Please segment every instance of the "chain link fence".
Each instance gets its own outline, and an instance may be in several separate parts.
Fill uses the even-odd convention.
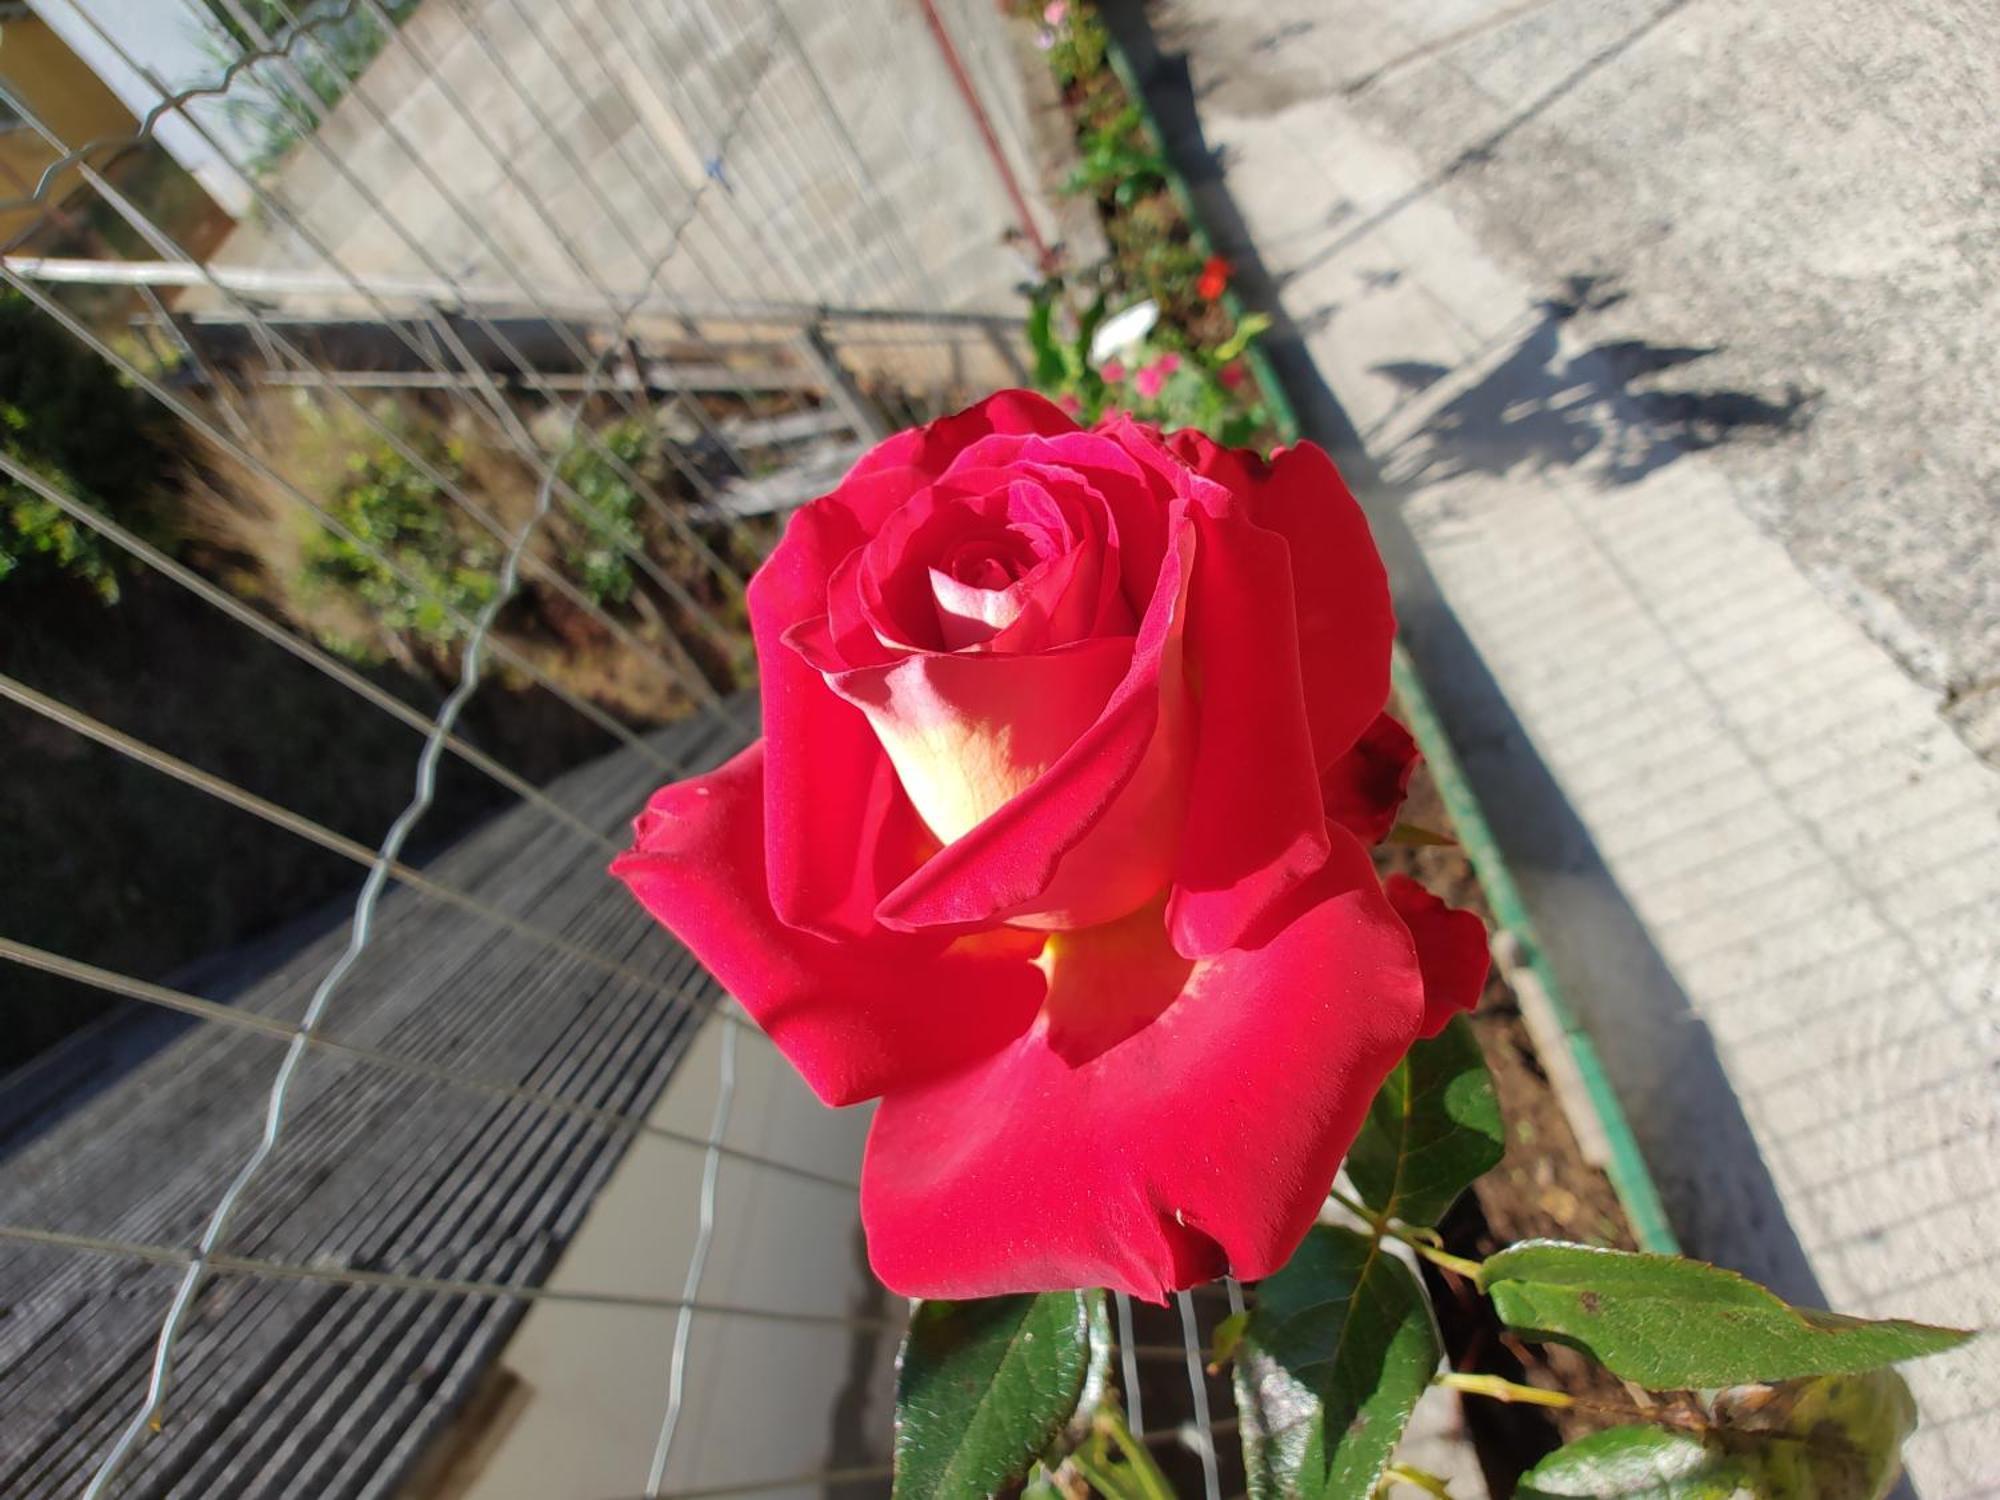
[[[742,588],[792,509],[822,491],[880,434],[1023,379],[1019,293],[1055,237],[1011,23],[979,0],[676,0],[130,0],[41,0],[0,6],[0,706],[4,720],[0,1150],[0,1490],[11,1496],[677,1495],[886,1489],[886,1380],[901,1308],[867,1275],[852,1198],[865,1116],[818,1112],[731,1001],[603,875],[649,789],[729,756],[757,730]],[[1186,1303],[1186,1343],[1125,1349],[1199,1374],[1200,1321]]]

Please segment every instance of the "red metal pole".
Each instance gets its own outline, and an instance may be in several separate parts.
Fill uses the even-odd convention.
[[[1035,252],[1040,269],[1046,274],[1053,271],[1057,258],[1039,230],[1022,187],[1005,154],[988,113],[933,0],[919,0],[928,25],[1012,204],[1022,230]]]

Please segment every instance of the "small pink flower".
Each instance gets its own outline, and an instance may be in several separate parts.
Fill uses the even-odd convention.
[[[1134,383],[1139,395],[1148,400],[1156,399],[1161,395],[1169,371],[1165,370],[1163,359],[1140,370],[1135,377]]]
[[[1114,359],[1103,364],[1101,371],[1102,378],[1108,383],[1117,384],[1125,380],[1128,372],[1121,361]]]
[[[1047,26],[1053,28],[1060,27],[1066,19],[1068,11],[1068,0],[1051,0],[1043,12],[1043,19]]]
[[[1217,379],[1224,389],[1234,392],[1242,388],[1246,381],[1248,372],[1242,360],[1238,359],[1230,361],[1218,370]]]
[[[1170,376],[1177,371],[1181,363],[1180,356],[1174,352],[1168,352],[1161,355],[1156,362],[1156,366],[1161,372],[1163,376]]]
[[[1038,50],[1047,52],[1053,48],[1056,38],[1054,32],[1046,28],[1038,29],[1034,40],[1034,44]]]
[[[1056,400],[1057,407],[1066,415],[1073,419],[1079,419],[1083,411],[1082,403],[1078,397],[1070,393],[1063,393]]]

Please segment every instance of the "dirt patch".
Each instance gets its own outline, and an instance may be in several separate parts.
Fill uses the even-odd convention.
[[[162,978],[183,964],[266,931],[359,884],[359,867],[13,704],[0,704],[0,899],[10,937],[141,977]],[[0,670],[139,739],[373,847],[411,795],[420,736],[162,578],[135,573],[114,608],[63,582],[10,591],[8,628],[0,633]],[[541,690],[495,680],[473,699],[464,736],[536,783],[609,747],[607,737]],[[0,1069],[22,1061],[108,1008],[103,993],[9,966],[0,993]],[[513,796],[454,757],[445,757],[434,810],[420,828],[419,851],[440,845]],[[383,665],[365,674],[428,715],[448,685]]]

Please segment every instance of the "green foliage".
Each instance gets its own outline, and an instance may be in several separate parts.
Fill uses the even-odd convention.
[[[278,0],[242,0],[240,9],[265,35],[274,38],[282,35],[289,24],[283,4]],[[256,39],[222,0],[205,0],[205,9],[239,49],[248,50],[256,45]]]
[[[1224,369],[1236,362],[1188,347],[1185,337],[1173,330],[1161,330],[1119,358],[1124,375],[1114,383],[1091,361],[1091,342],[1107,313],[1107,297],[1100,291],[1080,314],[1068,316],[1063,281],[1051,277],[1033,292],[1026,327],[1036,388],[1058,399],[1069,398],[1079,421],[1093,423],[1109,409],[1126,410],[1168,431],[1194,427],[1230,447],[1249,446],[1269,427],[1269,415],[1246,377],[1234,390],[1225,382]],[[1141,390],[1135,378],[1137,371],[1164,358],[1177,365],[1154,395]],[[1230,340],[1240,350],[1248,340]]]
[[[1503,1250],[1485,1262],[1479,1280],[1505,1323],[1526,1336],[1577,1346],[1623,1378],[1656,1389],[1699,1388],[1864,1370],[1953,1348],[1971,1335],[1963,1331],[1898,1320],[1870,1321],[1792,1306],[1761,1286],[1734,1273],[1691,1259],[1531,1240]]]
[[[1618,1496],[1622,1500],[1728,1500],[1739,1494],[1758,1495],[1751,1467],[1740,1457],[1691,1433],[1649,1426],[1623,1426],[1591,1434],[1549,1455],[1521,1478],[1515,1500],[1589,1500],[1601,1496]]]
[[[433,649],[448,646],[466,633],[466,624],[496,595],[499,549],[490,539],[462,524],[440,486],[397,449],[388,446],[349,457],[347,478],[327,510],[354,539],[323,526],[307,541],[302,568],[309,585],[342,591],[363,607],[383,631],[408,636]],[[456,479],[456,454],[448,450],[425,456],[434,470]],[[342,645],[353,655],[371,654],[351,641]]]
[[[1766,1500],[1882,1500],[1899,1477],[1901,1444],[1916,1428],[1916,1408],[1905,1383],[1891,1370],[1880,1370],[1728,1393],[1717,1404],[1715,1424],[1700,1433],[1632,1425],[1591,1434],[1546,1457],[1521,1479],[1518,1500],[1586,1500],[1614,1495],[1623,1500],[1726,1500],[1745,1493]]]
[[[1134,1439],[1115,1400],[1107,1400],[1096,1412],[1083,1440],[1069,1456],[1069,1464],[1106,1500],[1176,1500],[1170,1484],[1147,1449]],[[1041,1500],[1059,1500],[1062,1491],[1047,1479],[1040,1480],[1048,1493],[1037,1492],[1031,1484],[1023,1499],[1039,1494]]]
[[[1069,341],[1059,340],[1055,328],[1055,311],[1062,283],[1052,280],[1042,284],[1032,296],[1026,326],[1027,336],[1034,359],[1034,377],[1036,385],[1044,391],[1061,392],[1076,378],[1077,371],[1072,366],[1082,364],[1081,351],[1072,354],[1073,346]]]
[[[1050,44],[1048,54],[1051,69],[1059,85],[1066,89],[1104,73],[1110,38],[1094,7],[1079,0],[1072,0],[1060,25],[1049,29]]]
[[[560,474],[577,495],[567,506],[575,531],[564,546],[564,560],[580,588],[598,605],[620,605],[629,601],[638,583],[631,554],[644,552],[645,538],[640,526],[642,498],[618,467],[637,473],[654,455],[651,427],[643,418],[634,417],[608,426],[596,434],[597,444],[579,438],[562,460]]]
[[[1240,320],[1231,336],[1213,351],[1212,358],[1219,363],[1226,363],[1236,359],[1245,353],[1253,340],[1270,329],[1273,321],[1269,315],[1261,313],[1248,313]]]
[[[1441,1353],[1423,1292],[1412,1273],[1373,1236],[1325,1225],[1314,1227],[1288,1265],[1260,1285],[1234,1372],[1252,1500],[1369,1496],[1380,1479],[1417,1401],[1427,1387]]]
[[[1494,1087],[1469,1021],[1456,1016],[1437,1037],[1416,1044],[1379,1090],[1347,1161],[1348,1175],[1362,1201],[1377,1214],[1417,1226],[1434,1226],[1465,1188],[1501,1160],[1505,1147],[1505,1132]]]
[[[1133,104],[1103,125],[1085,130],[1078,139],[1080,161],[1062,188],[1066,193],[1108,195],[1117,206],[1128,207],[1142,195],[1159,189],[1165,183],[1166,165],[1163,157],[1144,131],[1140,109]]]
[[[73,497],[157,542],[170,459],[166,422],[150,398],[124,384],[113,368],[81,344],[18,293],[0,289],[0,451]],[[119,572],[115,549],[28,488],[0,474],[0,579],[37,573],[59,574],[80,581],[108,603],[117,600]]]
[[[974,1500],[1020,1480],[1056,1439],[1077,1408],[1091,1361],[1093,1305],[1102,1301],[1100,1293],[1064,1292],[955,1302],[928,1300],[914,1313],[898,1370],[895,1497],[904,1500]]]

